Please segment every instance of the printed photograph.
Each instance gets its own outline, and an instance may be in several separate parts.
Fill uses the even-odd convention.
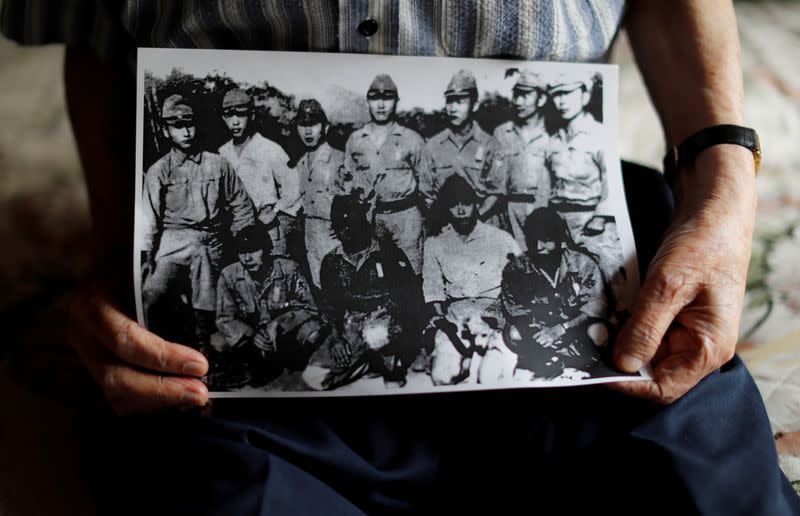
[[[138,58],[137,199],[134,273],[139,321],[165,339],[195,347],[209,358],[208,388],[217,397],[376,395],[486,389],[560,386],[648,378],[647,371],[628,375],[613,368],[609,347],[628,316],[640,282],[635,249],[624,197],[617,146],[617,71],[615,66],[464,59],[228,51],[140,49]]]

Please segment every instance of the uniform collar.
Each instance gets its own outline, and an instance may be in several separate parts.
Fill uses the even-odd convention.
[[[332,147],[326,141],[317,148],[313,155],[313,162],[330,162],[331,158],[332,151]],[[309,152],[305,155],[308,156]]]
[[[200,164],[202,160],[202,151],[199,151],[193,154],[188,154],[182,150],[176,147],[172,147],[171,152],[170,150],[172,160],[179,165],[183,165],[186,160],[189,160],[195,163]]]
[[[462,240],[460,236],[451,225],[453,224],[449,224],[442,230],[446,233],[448,238],[455,239],[466,244],[483,238],[486,231],[486,224],[485,224],[479,220],[471,233],[466,237],[468,238]]]
[[[463,149],[468,144],[470,140],[476,139],[477,123],[472,119],[470,128],[465,135],[461,136],[456,135],[452,128],[448,127],[445,129],[446,133],[446,139],[453,143],[459,150]]]
[[[539,129],[539,131],[534,132],[534,137],[525,143],[529,144],[544,137],[546,134],[546,130],[544,124],[544,118],[537,114],[533,115],[534,121],[532,125],[532,129]],[[521,127],[517,123],[512,121],[508,132],[512,132],[521,138],[522,136]]]
[[[376,239],[373,238],[372,242],[367,250],[357,262],[352,260],[350,256],[343,250],[343,246],[340,244],[337,248],[335,252],[342,256],[343,259],[352,265],[358,270],[362,267],[369,257],[380,250],[380,247]]]
[[[592,115],[584,111],[576,116],[566,127],[559,129],[558,134],[559,138],[565,141],[570,141],[581,134],[589,134],[592,132],[593,126],[597,125],[597,122]]]

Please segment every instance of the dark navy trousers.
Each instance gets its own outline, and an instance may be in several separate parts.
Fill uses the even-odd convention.
[[[477,514],[610,512],[616,514],[800,515],[800,501],[779,469],[773,438],[763,403],[753,380],[737,357],[670,406],[662,407],[614,393],[601,386],[343,399],[215,400],[213,417],[190,412],[129,417],[99,416],[91,421],[92,468],[99,514],[238,515]],[[642,271],[646,268],[672,215],[672,198],[659,173],[627,163],[623,168],[628,202]]]

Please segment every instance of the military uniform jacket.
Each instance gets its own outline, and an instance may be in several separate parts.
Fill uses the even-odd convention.
[[[250,195],[256,207],[260,211],[267,206],[273,207],[277,211],[281,211],[295,216],[299,208],[299,188],[297,175],[288,167],[289,157],[281,146],[256,132],[250,138],[244,145],[239,154],[235,148],[232,140],[224,144],[219,150],[220,154],[230,163]]]
[[[229,229],[234,233],[254,222],[254,207],[241,182],[226,160],[217,154],[206,152],[189,155],[174,148],[150,167],[145,176],[142,204],[145,236],[143,240],[142,251],[152,251],[162,230],[194,229],[220,236]]]
[[[296,262],[282,257],[274,257],[271,269],[267,277],[263,281],[257,282],[240,262],[236,262],[223,269],[218,283],[217,294],[217,328],[231,344],[236,344],[245,338],[252,337],[259,327],[286,313],[297,311],[316,312],[316,306],[309,287]]]
[[[306,152],[298,162],[296,168],[299,181],[303,209],[306,216],[321,219],[330,220],[331,203],[334,197],[345,192],[343,173],[344,154],[340,151],[332,148],[328,143],[323,143],[312,155]]]
[[[374,123],[369,123],[352,134],[347,142],[345,150],[345,167],[348,174],[352,179],[352,187],[361,188],[366,198],[373,197],[379,203],[383,203],[403,200],[420,193],[430,202],[434,194],[433,184],[425,149],[425,143],[421,136],[412,130],[392,122],[388,136],[380,148],[376,147],[370,137]]]
[[[532,317],[532,323],[539,326],[546,327],[567,321],[583,313],[591,317],[602,318],[608,317],[608,304],[606,299],[602,275],[598,265],[591,257],[581,252],[565,248],[559,267],[553,277],[536,266],[527,255],[523,254],[510,261],[503,272],[501,288],[501,299],[504,311],[510,318]]]
[[[551,139],[553,143],[546,161],[551,176],[552,192],[551,202],[555,204],[590,207],[596,206],[603,195],[605,170],[604,156],[601,148],[597,143],[598,136],[602,134],[602,127],[589,113],[582,113],[575,118],[566,129],[562,129]]]
[[[374,239],[368,251],[359,263],[354,263],[345,253],[340,245],[325,256],[322,262],[320,276],[323,297],[322,308],[326,315],[334,322],[342,321],[346,312],[371,312],[384,309],[396,315],[418,307],[421,302],[416,278],[408,260],[404,253],[389,243],[382,243]]]
[[[494,191],[489,193],[512,195],[518,194],[534,196],[537,200],[548,198],[550,194],[549,175],[545,165],[545,161],[548,149],[549,139],[542,120],[540,131],[536,131],[529,141],[524,138],[519,128],[512,120],[497,127],[493,134],[493,139],[490,151],[493,157],[492,167],[487,182]]]
[[[489,146],[492,138],[473,121],[471,128],[467,134],[460,137],[455,135],[449,127],[431,138],[426,145],[432,175],[434,192],[438,192],[445,180],[453,174],[457,174],[467,180],[479,196],[483,197],[487,195],[486,176],[488,172],[487,164],[491,163],[492,159]]]

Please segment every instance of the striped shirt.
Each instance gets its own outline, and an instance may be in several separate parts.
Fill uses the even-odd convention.
[[[240,0],[223,1],[197,0],[177,1],[155,0],[4,0],[0,9],[0,29],[7,37],[24,44],[64,43],[93,50],[100,57],[108,61],[128,58],[135,47],[248,49],[259,50],[287,50],[462,57],[513,57],[536,60],[592,62],[604,60],[621,22],[625,6],[625,0]],[[357,27],[368,18],[377,21],[377,31],[369,37],[361,34]]]

